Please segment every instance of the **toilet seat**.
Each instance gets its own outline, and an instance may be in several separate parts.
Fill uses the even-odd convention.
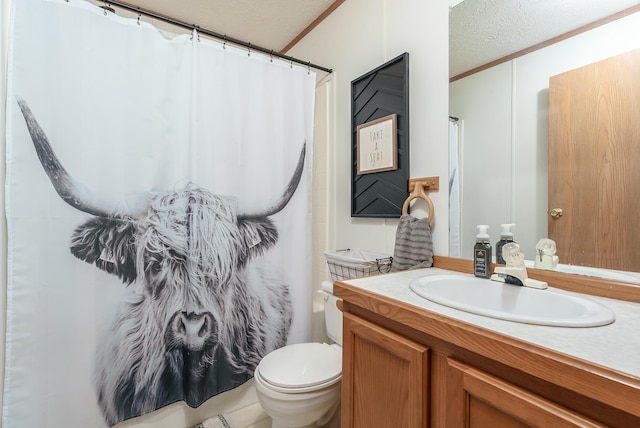
[[[256,378],[263,382],[268,388],[278,392],[291,393],[300,393],[319,390],[339,382],[341,378],[342,360],[342,348],[338,345],[330,345],[322,343],[303,343],[283,347],[272,352],[263,358],[256,369]]]

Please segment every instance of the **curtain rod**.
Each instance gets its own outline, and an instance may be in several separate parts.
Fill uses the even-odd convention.
[[[333,70],[310,62],[306,62],[291,56],[285,55],[263,47],[259,46],[206,29],[200,27],[194,24],[190,24],[173,18],[158,14],[152,11],[143,9],[118,1],[104,0],[105,6],[100,6],[108,10],[108,6],[113,5],[143,15],[166,22],[173,25],[187,29],[195,30],[199,33],[207,35],[226,42],[245,47],[250,51],[252,50],[261,52],[265,54],[316,69],[329,73],[333,73]]]

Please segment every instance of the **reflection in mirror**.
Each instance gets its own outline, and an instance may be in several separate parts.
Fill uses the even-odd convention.
[[[537,15],[545,11],[526,11],[527,6],[540,7],[540,3],[513,0],[498,2],[487,0],[465,0],[450,11],[450,67],[452,75],[450,86],[450,114],[459,120],[451,120],[451,170],[455,175],[452,185],[450,256],[471,259],[477,224],[489,224],[492,245],[500,239],[501,224],[514,223],[514,240],[519,243],[532,267],[538,240],[550,237],[550,210],[549,195],[549,82],[551,77],[640,48],[640,17],[638,1],[599,1],[601,7],[614,8],[596,11],[597,7],[587,7],[584,2],[569,2],[561,0],[543,3],[551,15]],[[561,255],[574,244],[558,241],[560,261],[557,270],[627,281],[640,281],[640,254],[630,250],[632,261],[622,267],[607,264],[606,259],[620,259],[624,250],[619,246],[607,251],[606,258],[597,253],[589,261],[577,263],[588,267],[569,266],[571,256]],[[630,221],[616,223],[616,214],[610,211],[604,219],[602,213],[607,213],[608,195],[602,195],[600,205],[579,214],[589,223],[603,222],[626,228],[637,228],[640,213]],[[595,24],[538,46],[533,46],[588,23]],[[610,243],[623,238],[624,231],[606,237]],[[503,49],[497,53],[478,45],[484,40],[485,44]],[[574,198],[596,189],[575,189]],[[558,29],[549,28],[552,33],[545,33],[543,23],[553,23]],[[493,61],[493,65],[467,74],[469,70]],[[583,9],[596,14],[585,18],[577,17]],[[595,242],[590,252],[601,252],[602,245]],[[530,29],[543,39],[530,39],[527,34]],[[606,20],[601,19],[626,8],[624,13]],[[569,19],[571,27],[561,27],[563,16]],[[525,21],[518,21],[516,14],[525,12]],[[640,153],[639,140],[635,138],[635,151]],[[471,53],[465,53],[465,42],[470,45]],[[529,53],[520,52],[510,57],[515,51],[524,49]],[[513,34],[508,28],[511,23],[515,26]],[[514,8],[505,8],[505,3],[512,3]],[[526,46],[516,44],[523,38]],[[456,195],[456,179],[460,189]],[[502,57],[508,57],[503,61],[494,61]],[[640,99],[640,93],[630,98]]]

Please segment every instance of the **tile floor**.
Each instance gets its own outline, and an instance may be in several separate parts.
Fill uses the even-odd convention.
[[[271,419],[264,411],[259,403],[255,403],[224,415],[231,428],[271,428]],[[338,410],[332,419],[322,428],[340,428],[340,421],[339,408]],[[203,424],[204,428],[208,428],[206,420]],[[220,425],[211,425],[215,427]]]
[[[263,410],[259,402],[230,413],[224,416],[232,428],[271,428],[271,419]]]

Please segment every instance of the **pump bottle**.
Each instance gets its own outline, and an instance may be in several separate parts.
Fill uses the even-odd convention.
[[[516,224],[501,224],[502,230],[501,234],[501,238],[496,244],[496,263],[499,264],[506,264],[506,263],[502,255],[502,249],[505,244],[510,242],[514,242],[513,239],[512,227]]]
[[[490,242],[490,238],[487,232],[490,226],[486,225],[477,225],[478,233],[476,237],[476,242],[474,246],[474,272],[475,276],[485,278],[491,278],[491,273],[490,269],[492,257],[492,248]]]

